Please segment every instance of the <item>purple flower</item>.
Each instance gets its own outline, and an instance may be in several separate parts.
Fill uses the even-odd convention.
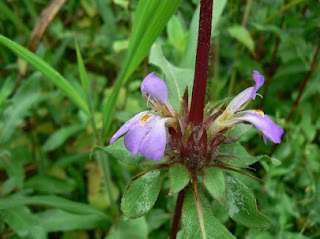
[[[140,113],[136,115],[124,124],[112,137],[109,144],[113,144],[121,135],[125,134],[124,141],[125,147],[131,152],[133,157],[140,152],[142,156],[155,161],[161,160],[165,152],[167,138],[166,125],[172,124],[175,120],[172,116],[176,114],[168,101],[168,90],[165,82],[156,76],[154,71],[145,77],[141,85],[141,89],[142,95],[146,98],[148,105],[151,101],[150,107],[157,111],[161,116],[157,115],[156,112],[146,111]]]
[[[250,122],[252,124],[261,131],[262,131],[265,143],[269,140],[272,142],[277,144],[281,142],[281,137],[284,132],[283,129],[274,122],[272,120],[269,116],[265,115],[262,110],[254,110],[242,111],[250,101],[256,97],[258,89],[262,86],[264,82],[264,78],[258,71],[254,71],[253,78],[256,82],[255,86],[247,88],[235,97],[229,104],[224,111],[217,119],[213,124],[211,128],[212,133],[215,134],[225,128],[235,126],[235,125],[244,121]]]

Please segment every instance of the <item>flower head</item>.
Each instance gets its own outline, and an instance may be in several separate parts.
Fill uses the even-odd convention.
[[[237,95],[229,104],[226,108],[224,112],[216,119],[211,128],[212,133],[215,134],[224,129],[228,127],[232,127],[241,122],[246,121],[252,124],[261,131],[262,131],[265,143],[269,140],[274,143],[281,143],[281,137],[284,132],[282,128],[272,121],[270,117],[266,115],[260,110],[255,110],[241,111],[250,101],[255,99],[258,89],[262,86],[264,82],[264,78],[258,71],[254,71],[253,78],[256,83],[253,87],[249,87]]]
[[[165,82],[158,77],[153,72],[145,77],[141,85],[141,91],[147,102],[155,111],[145,111],[136,115],[124,124],[112,137],[109,144],[113,144],[121,135],[125,134],[124,141],[125,146],[132,154],[133,157],[138,153],[147,158],[156,161],[161,160],[164,155],[166,146],[167,138],[166,125],[171,125],[175,120],[172,118],[175,113],[168,101],[168,90]]]

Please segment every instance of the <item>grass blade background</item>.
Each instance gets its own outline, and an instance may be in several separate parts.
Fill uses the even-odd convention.
[[[109,98],[104,106],[103,113],[103,132],[102,137],[104,137],[109,129],[112,121],[115,108],[115,103],[121,87],[129,78],[136,68],[146,56],[151,46],[170,18],[175,11],[181,1],[179,0],[164,0],[158,1],[140,0],[135,15],[137,16],[134,20],[133,28],[127,56],[120,74],[117,80],[114,88]]]
[[[20,56],[26,60],[38,70],[47,77],[57,86],[64,91],[71,100],[80,108],[86,113],[89,114],[89,109],[87,104],[85,101],[69,82],[54,69],[42,59],[25,48],[14,42],[2,35],[0,35],[0,43],[6,46],[16,54]]]

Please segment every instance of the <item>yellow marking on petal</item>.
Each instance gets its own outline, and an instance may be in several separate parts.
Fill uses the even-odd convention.
[[[148,121],[151,117],[151,115],[147,113],[148,114],[143,115],[140,120],[140,123],[143,125],[148,122]]]
[[[264,112],[262,110],[259,109],[257,110],[254,111],[258,113],[263,116],[264,116]]]

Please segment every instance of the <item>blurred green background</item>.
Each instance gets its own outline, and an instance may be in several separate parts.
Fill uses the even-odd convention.
[[[287,239],[320,238],[320,146],[320,119],[320,70],[318,57],[320,40],[320,2],[316,0],[305,0],[281,1],[273,0],[251,1],[216,1],[223,13],[214,24],[211,45],[207,101],[213,102],[235,95],[252,84],[252,71],[257,70],[265,76],[266,82],[260,93],[264,96],[251,104],[249,108],[261,108],[286,130],[282,142],[278,147],[264,143],[258,130],[251,130],[242,140],[252,154],[270,154],[282,162],[276,166],[266,160],[253,165],[256,171],[252,173],[264,180],[263,183],[247,177],[239,176],[255,193],[260,210],[272,220],[272,227],[266,231],[259,231],[238,225],[228,218],[226,212],[213,201],[212,206],[215,214],[237,238],[259,239],[280,238]],[[168,238],[176,197],[168,197],[169,181],[165,180],[163,188],[154,208],[144,217],[119,225],[122,235],[117,230],[110,215],[110,203],[104,188],[102,168],[88,156],[95,143],[88,117],[73,104],[60,89],[56,87],[45,77],[2,45],[0,46],[0,238],[115,238],[130,238],[130,230],[138,230],[142,238]],[[1,0],[0,5],[0,33],[34,52],[63,75],[74,88],[83,96],[78,68],[75,44],[76,40],[82,53],[90,84],[90,93],[98,130],[102,130],[102,106],[108,98],[125,59],[138,0],[79,0],[55,1],[56,13],[37,45],[32,33],[41,13],[51,2],[42,0]],[[139,91],[141,79],[155,69],[161,77],[175,67],[189,69],[193,67],[194,52],[192,46],[197,36],[195,31],[197,2],[184,0],[152,46],[150,57],[146,57],[120,91],[110,131],[104,141],[106,145],[111,135],[129,118],[147,108]],[[113,190],[118,204],[130,178],[142,169],[122,164],[110,157]],[[173,65],[160,67],[155,61],[161,56]],[[47,24],[40,21],[38,32]]]

